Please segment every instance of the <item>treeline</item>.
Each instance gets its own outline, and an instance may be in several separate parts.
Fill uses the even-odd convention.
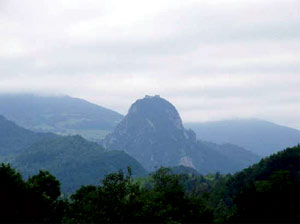
[[[41,171],[36,175],[31,177],[26,181],[22,179],[21,174],[14,169],[9,165],[1,164],[0,169],[0,223],[23,223],[27,222],[32,223],[40,223],[44,222],[51,223],[60,223],[64,215],[64,210],[66,205],[64,201],[58,198],[61,194],[59,181],[47,171]]]
[[[204,176],[191,174],[176,175],[169,168],[162,168],[146,178],[132,179],[130,167],[126,175],[121,171],[107,175],[99,186],[84,186],[68,197],[61,196],[59,181],[47,171],[43,171],[27,180],[23,180],[20,174],[8,165],[2,164],[0,168],[0,196],[1,200],[0,217],[0,222],[61,223],[169,223],[258,223],[299,223],[299,157],[300,149],[299,145],[278,153],[262,160],[258,163],[234,175],[222,175],[218,173]]]

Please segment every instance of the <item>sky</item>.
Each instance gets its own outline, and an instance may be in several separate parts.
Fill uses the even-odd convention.
[[[34,93],[48,95],[68,95],[84,99],[119,112],[125,115],[131,104],[143,96],[157,94],[171,102],[178,110],[184,122],[198,122],[253,117],[300,129],[300,0],[290,0],[146,0],[79,0],[0,0],[0,93]]]

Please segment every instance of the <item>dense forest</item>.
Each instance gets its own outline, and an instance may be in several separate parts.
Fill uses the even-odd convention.
[[[258,163],[233,175],[222,175],[218,173],[203,176],[192,172],[181,173],[168,168],[161,168],[145,178],[132,178],[130,167],[126,174],[122,171],[109,174],[102,180],[102,184],[98,186],[89,185],[80,187],[74,194],[66,196],[61,194],[59,181],[49,171],[41,171],[36,175],[24,180],[19,172],[14,169],[8,164],[1,164],[0,169],[0,189],[1,207],[0,222],[11,222],[86,223],[112,223],[121,222],[132,223],[136,222],[151,223],[214,223],[267,223],[298,223],[299,219],[299,160],[300,146],[298,145],[265,158]]]
[[[38,173],[40,169],[46,170],[50,172],[61,182],[61,191],[65,193],[73,193],[82,185],[94,184],[93,185],[99,184],[99,180],[103,178],[107,174],[115,172],[121,169],[125,172],[127,170],[127,166],[131,166],[133,177],[147,175],[147,172],[138,162],[123,151],[106,151],[97,143],[88,141],[79,135],[71,136],[61,136],[50,133],[38,133],[25,129],[6,119],[0,115],[0,162],[9,163],[14,168],[18,169],[25,178]]]

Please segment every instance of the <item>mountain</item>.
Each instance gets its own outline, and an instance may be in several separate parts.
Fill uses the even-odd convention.
[[[43,132],[53,132],[53,133],[66,135],[73,134],[71,135],[78,134],[90,140],[95,140],[106,135],[109,132],[118,124],[123,117],[124,116],[116,112],[86,101],[85,100],[64,96],[57,97],[55,96],[41,96],[26,94],[0,94],[0,114],[4,116],[8,119],[23,127],[34,131]]]
[[[121,169],[126,171],[129,165],[132,169],[133,176],[141,176],[146,174],[145,169],[133,158],[124,152],[118,151],[105,151],[101,146],[94,142],[90,142],[79,136],[58,136],[53,134],[37,133],[25,129],[20,127],[0,116],[0,162],[10,163],[13,167],[18,168],[26,177],[34,175],[41,169],[48,170],[52,173],[61,181],[63,192],[73,192],[82,185],[95,184],[99,184],[101,179],[107,174],[117,171]]]
[[[193,129],[196,133],[198,138],[202,140],[213,142],[218,144],[231,143],[240,146],[257,154],[262,156],[266,156],[276,152],[284,148],[290,147],[299,144],[300,140],[300,131],[295,129],[279,125],[269,122],[263,120],[255,119],[241,119],[239,120],[231,120],[211,122],[199,123],[188,123],[184,124],[185,127]]]
[[[98,185],[103,177],[109,173],[116,172],[120,169],[126,171],[128,166],[131,167],[133,176],[141,176],[146,175],[146,172],[142,166],[134,159],[124,152],[120,151],[113,151],[107,152],[99,145],[97,143],[89,142],[80,136],[68,136],[66,137],[60,136],[35,143],[27,149],[26,153],[23,153],[16,156],[11,162],[13,166],[21,170],[24,176],[29,176],[37,173],[41,169],[50,171],[54,175],[61,181],[63,192],[73,192],[83,185]]]
[[[10,121],[9,121],[4,117],[0,115],[0,156],[9,155],[10,155],[22,152],[28,147],[34,143],[48,137],[53,136],[52,134],[40,133],[36,133],[25,129],[18,126],[14,123]]]
[[[152,171],[161,166],[169,166],[171,167],[181,165],[192,167],[201,173],[216,172],[216,171],[225,172],[234,172],[258,161],[259,157],[250,152],[233,145],[228,145],[224,146],[206,142],[197,141],[195,133],[191,130],[184,129],[181,119],[175,107],[168,101],[157,96],[146,96],[145,98],[137,100],[130,108],[128,113],[111,134],[107,135],[103,142],[103,146],[108,149],[115,150],[123,150],[138,160],[147,170]]]

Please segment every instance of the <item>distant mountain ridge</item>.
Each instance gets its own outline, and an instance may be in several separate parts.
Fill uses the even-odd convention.
[[[148,96],[142,99],[137,100],[130,108],[128,113],[111,134],[107,135],[103,142],[105,148],[110,149],[123,150],[138,160],[147,170],[151,171],[162,166],[175,166],[182,165],[194,168],[200,173],[217,172],[215,171],[226,172],[234,172],[258,161],[259,157],[250,152],[236,146],[231,145],[223,146],[205,142],[197,141],[195,133],[191,130],[184,129],[181,119],[175,107],[168,101],[156,95],[152,97]]]
[[[279,125],[266,121],[258,119],[240,119],[238,120],[228,120],[211,122],[197,123],[185,123],[184,126],[193,129],[196,133],[198,139],[213,142],[218,144],[231,143],[240,146],[257,154],[263,156],[267,156],[277,152],[285,148],[294,146],[300,143],[300,131],[295,129]]]
[[[18,126],[14,123],[10,121],[9,121],[4,117],[0,115],[0,156],[6,155],[10,155],[18,153],[24,152],[25,149],[34,143],[41,140],[47,138],[55,136],[53,134],[45,133],[36,133],[26,129]]]
[[[53,132],[53,133],[66,135],[73,134],[78,134],[90,140],[97,140],[97,138],[105,136],[109,132],[118,124],[123,117],[123,115],[109,109],[96,105],[84,100],[67,96],[41,96],[29,94],[0,94],[0,115],[4,116],[8,119],[23,127],[34,131],[43,132]]]
[[[88,140],[100,143],[105,136],[112,132],[124,117],[123,115],[111,110],[83,100],[66,96],[39,96],[31,94],[0,94],[0,114],[24,128],[37,132],[50,132],[61,135],[79,135]],[[185,123],[184,127],[191,129],[197,134],[197,140],[204,141],[220,144],[233,144],[241,147],[261,156],[266,156],[276,152],[284,148],[296,145],[300,142],[300,131],[298,130],[278,125],[266,121],[255,119],[241,119],[234,120],[200,123]],[[188,132],[193,136],[192,132],[185,130],[185,136]]]
[[[147,174],[146,170],[133,158],[124,152],[118,151],[113,151],[107,152],[101,146],[94,142],[90,142],[79,136],[58,136],[54,134],[40,133],[36,133],[18,126],[0,115],[0,162],[11,163],[12,166],[20,170],[27,177],[36,174],[41,169],[48,170],[56,176],[61,182],[63,192],[73,192],[82,185],[95,184],[99,184],[101,179],[107,174],[121,170],[126,171],[129,165],[132,169],[133,176],[142,176]]]

